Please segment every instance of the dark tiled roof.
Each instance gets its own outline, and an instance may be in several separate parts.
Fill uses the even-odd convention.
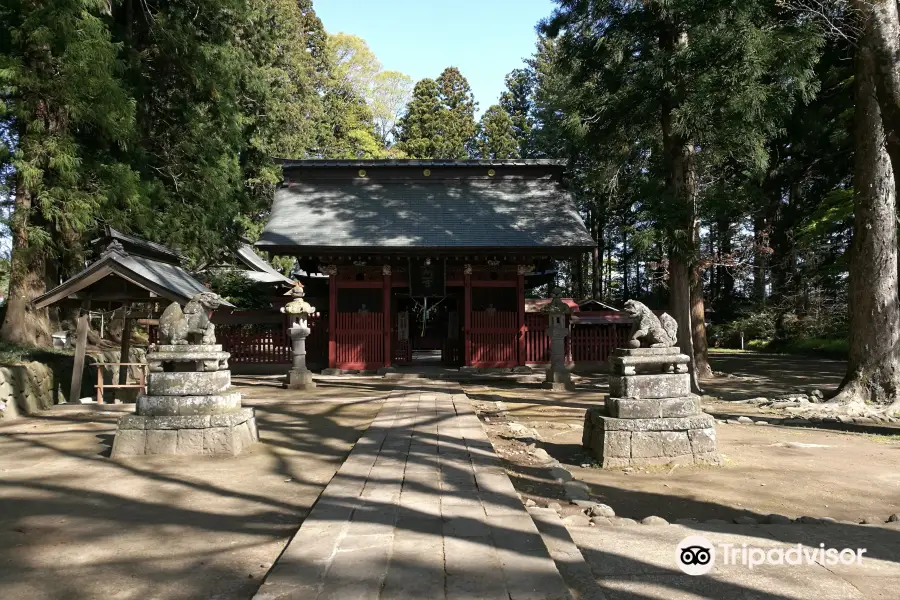
[[[504,248],[509,249],[590,248],[595,245],[570,197],[552,177],[503,177],[498,179],[464,178],[434,180],[405,178],[345,178],[292,181],[277,191],[268,223],[256,246],[271,250],[300,247],[310,249],[389,249],[439,248],[462,249]]]
[[[257,255],[250,246],[244,245],[238,249],[236,254],[238,259],[251,270],[245,272],[245,276],[256,281],[265,283],[284,282],[293,285],[294,281],[283,275],[274,268],[266,261]]]
[[[197,293],[211,291],[178,265],[158,261],[142,256],[135,256],[115,251],[108,251],[83,271],[55,288],[36,298],[32,302],[36,308],[43,308],[75,294],[109,275],[116,275],[162,298],[184,304]],[[227,306],[232,305],[223,300],[223,304]]]
[[[182,258],[178,253],[164,245],[153,242],[121,232],[111,227],[105,226],[107,242],[114,239],[121,242],[129,254],[146,256],[172,263],[180,264]]]

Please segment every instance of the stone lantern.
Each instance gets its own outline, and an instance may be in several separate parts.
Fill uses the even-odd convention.
[[[553,291],[552,301],[540,310],[547,314],[549,323],[547,333],[551,341],[550,364],[546,371],[545,380],[542,384],[542,388],[556,390],[574,390],[574,385],[565,363],[565,339],[568,333],[566,322],[567,315],[571,313],[571,309],[560,297],[561,292],[558,288]]]
[[[290,389],[314,389],[316,385],[312,378],[312,374],[308,369],[306,363],[306,354],[305,341],[311,332],[307,320],[317,310],[302,298],[305,294],[303,285],[298,282],[289,293],[294,299],[281,309],[282,313],[291,315],[293,322],[288,331],[292,342],[292,366],[287,375],[286,387]]]

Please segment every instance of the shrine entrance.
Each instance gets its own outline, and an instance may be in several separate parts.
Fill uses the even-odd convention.
[[[393,304],[396,308],[396,345],[406,351],[401,351],[400,361],[395,355],[395,363],[399,365],[442,366],[461,366],[461,342],[463,335],[461,313],[463,306],[463,290],[459,288],[447,288],[445,296],[410,296],[406,287],[395,291]]]

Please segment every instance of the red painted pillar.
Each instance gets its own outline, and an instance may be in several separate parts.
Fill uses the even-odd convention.
[[[390,367],[392,363],[391,347],[392,311],[391,303],[392,283],[391,265],[383,265],[383,309],[384,321],[383,325],[384,337],[384,367]]]
[[[525,365],[526,359],[525,334],[525,313],[524,270],[520,267],[518,270],[516,291],[517,295],[518,311],[518,365]]]
[[[337,368],[336,345],[337,300],[337,288],[336,267],[331,267],[328,273],[329,277],[329,325],[328,329],[329,333],[328,342],[328,360],[329,368]]]
[[[464,265],[464,333],[463,337],[464,355],[464,366],[471,366],[472,362],[470,338],[472,304],[471,293],[471,265]]]

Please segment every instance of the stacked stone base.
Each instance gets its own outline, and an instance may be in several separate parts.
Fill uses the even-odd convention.
[[[187,345],[159,346],[146,357],[150,368],[147,385],[148,394],[138,397],[135,414],[120,418],[112,450],[112,458],[140,455],[212,455],[235,456],[259,439],[253,408],[241,408],[241,393],[230,391],[230,373],[227,369],[228,353],[221,350],[221,345]]]
[[[687,367],[690,359],[675,348],[617,349],[611,358],[610,395],[604,407],[591,408],[585,414],[583,446],[600,461],[603,468],[676,464],[719,464],[721,460],[716,447],[715,419],[701,412],[699,397],[690,393],[690,381]]]
[[[233,412],[214,415],[165,416],[126,416],[121,418],[112,451],[112,458],[133,455],[167,454],[172,455],[221,455],[234,456],[259,439],[253,408],[241,408]]]
[[[659,418],[617,418],[608,416],[602,406],[587,410],[585,415],[583,445],[600,461],[603,468],[676,464],[719,464],[721,459],[716,449],[715,421],[711,416],[704,414],[687,417]]]

